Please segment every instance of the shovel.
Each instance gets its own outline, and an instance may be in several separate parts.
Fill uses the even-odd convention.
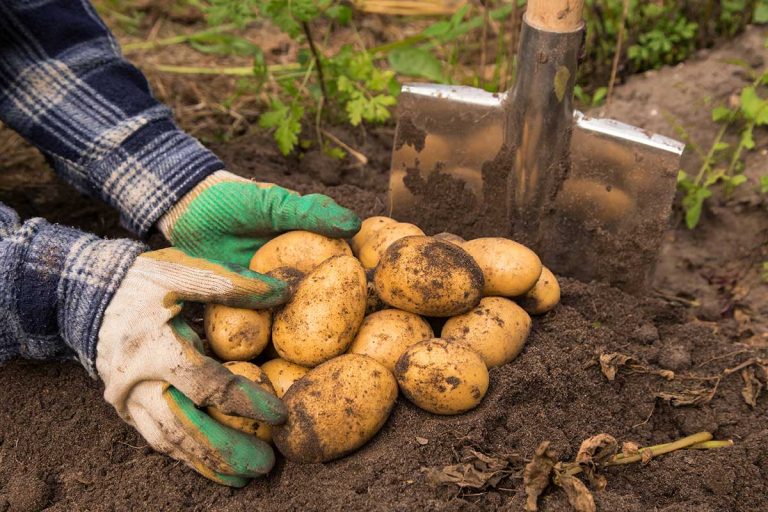
[[[389,195],[391,215],[398,220],[417,224],[429,234],[446,231],[468,238],[495,236],[510,237],[534,249],[553,272],[586,281],[601,280],[631,293],[641,293],[650,283],[659,249],[668,224],[684,144],[614,120],[588,117],[572,108],[573,88],[584,35],[582,16],[583,0],[529,0],[521,30],[515,86],[505,93],[490,93],[477,88],[432,84],[405,84],[399,100],[398,119],[392,158]]]

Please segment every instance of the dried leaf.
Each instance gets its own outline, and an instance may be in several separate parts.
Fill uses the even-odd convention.
[[[602,373],[609,381],[613,381],[618,371],[619,367],[623,366],[633,359],[631,356],[619,353],[610,353],[608,354],[601,354],[599,357],[599,361]]]
[[[564,490],[568,498],[569,502],[576,512],[596,512],[596,508],[592,494],[587,488],[582,481],[575,477],[565,474],[561,474],[556,480],[556,484]]]
[[[642,465],[646,465],[650,462],[653,457],[653,453],[650,449],[646,449],[641,452],[641,463]]]
[[[528,512],[535,512],[539,509],[537,502],[539,497],[549,484],[551,475],[556,461],[556,454],[551,450],[549,441],[543,441],[537,448],[532,459],[526,466],[524,472],[524,485],[527,497],[525,509]]]
[[[423,446],[428,444],[429,440],[423,437],[416,436],[415,439],[415,440],[418,444]]]
[[[675,375],[674,371],[668,370],[660,370],[658,373],[659,375],[669,381],[674,380],[675,376]]]
[[[656,394],[656,397],[669,402],[673,407],[688,406],[695,406],[704,404],[710,402],[717,388],[716,386],[711,388],[703,388],[689,389],[678,392],[660,392]]]
[[[640,451],[640,446],[633,442],[627,441],[622,444],[622,454],[625,456],[631,456],[638,455]]]
[[[741,394],[744,400],[750,407],[755,408],[757,404],[757,400],[764,386],[762,382],[757,378],[755,368],[753,367],[743,368],[741,372],[741,376],[744,382],[744,386],[742,389]]]
[[[596,474],[596,471],[600,465],[606,462],[615,455],[618,449],[618,444],[615,438],[608,434],[602,433],[584,440],[581,445],[575,460],[587,477],[591,485],[599,490],[605,489],[606,479],[600,475]]]
[[[463,450],[458,464],[449,465],[441,468],[422,468],[422,472],[426,473],[426,477],[430,483],[437,486],[442,485],[455,485],[461,488],[467,488],[481,490],[496,486],[501,480],[513,472],[510,464],[518,459],[516,455],[509,455],[504,458],[490,456],[466,446]]]

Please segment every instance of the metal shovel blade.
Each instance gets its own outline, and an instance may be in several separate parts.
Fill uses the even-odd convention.
[[[399,101],[399,116],[392,159],[390,186],[390,211],[397,220],[417,224],[429,234],[447,231],[466,237],[500,236],[537,241],[532,244],[544,263],[556,273],[586,281],[597,280],[604,281],[630,292],[640,292],[648,284],[669,218],[676,187],[676,179],[684,144],[613,120],[586,117],[580,112],[574,112],[570,144],[570,163],[564,181],[542,216],[536,234],[520,232],[509,204],[509,176],[515,169],[502,164],[507,94],[492,94],[476,88],[414,83],[403,88]]]

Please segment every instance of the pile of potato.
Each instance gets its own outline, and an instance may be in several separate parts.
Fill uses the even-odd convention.
[[[449,233],[428,237],[416,226],[385,217],[372,217],[363,222],[361,230],[349,243],[302,231],[289,232],[273,239],[255,253],[249,268],[286,281],[295,289],[290,302],[275,310],[254,311],[207,304],[204,327],[210,349],[233,373],[244,376],[285,401],[289,418],[284,425],[272,427],[251,419],[228,416],[212,408],[208,412],[222,423],[272,442],[289,459],[301,462],[322,462],[344,456],[369,441],[385,423],[401,390],[412,403],[431,413],[444,415],[461,414],[479,405],[489,386],[489,368],[509,363],[521,352],[532,325],[530,315],[550,311],[559,301],[560,291],[556,278],[529,248],[505,238],[483,238],[467,241]],[[258,358],[267,361],[259,366],[248,361]],[[433,329],[444,321],[438,338]]]

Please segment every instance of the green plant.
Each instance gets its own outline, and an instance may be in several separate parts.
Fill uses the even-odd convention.
[[[635,17],[650,28],[646,31],[639,34],[635,43],[628,47],[627,52],[628,57],[636,69],[646,69],[657,68],[665,64],[674,64],[683,60],[690,55],[695,48],[695,38],[697,34],[698,24],[689,20],[674,9],[667,2],[657,4],[653,2],[639,7],[635,12]]]
[[[743,152],[755,149],[754,132],[756,127],[768,125],[768,99],[760,97],[758,90],[759,85],[768,85],[768,69],[755,78],[752,84],[743,88],[740,94],[738,105],[733,107],[718,106],[712,110],[712,120],[722,125],[706,155],[695,144],[691,144],[693,148],[702,158],[702,163],[696,176],[692,177],[682,170],[678,174],[678,185],[684,193],[683,202],[686,224],[691,230],[699,223],[704,202],[712,195],[712,187],[718,183],[724,186],[726,194],[730,194],[734,188],[746,182],[747,178],[743,174]],[[729,129],[738,133],[738,138],[735,144],[724,140]],[[761,190],[768,190],[768,179],[761,177]]]

